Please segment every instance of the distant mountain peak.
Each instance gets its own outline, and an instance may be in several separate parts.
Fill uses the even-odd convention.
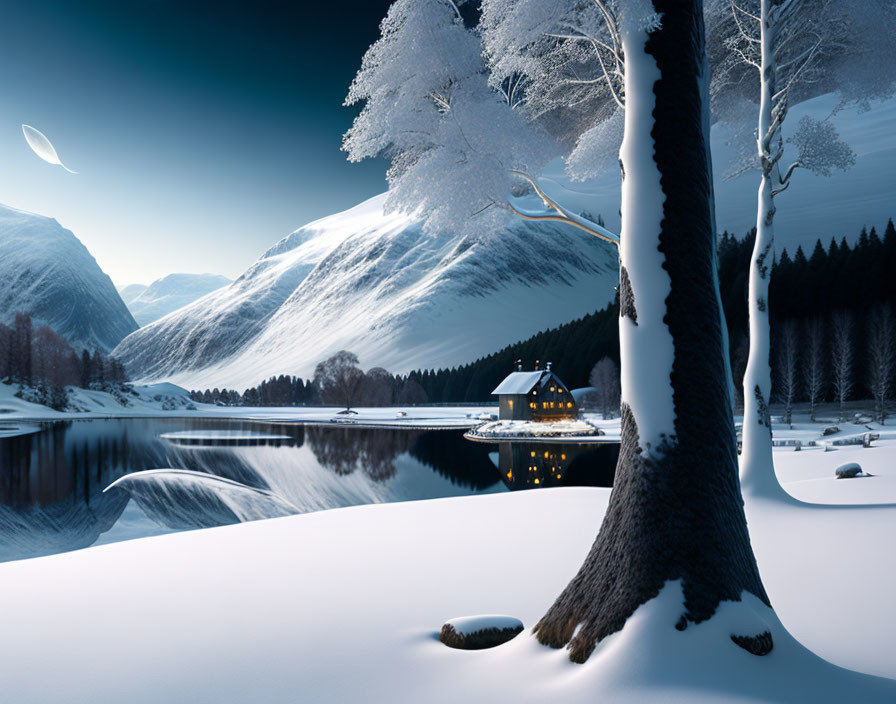
[[[171,273],[147,285],[133,284],[120,289],[126,304],[136,320],[143,327],[175,311],[232,282],[229,278],[217,274]]]

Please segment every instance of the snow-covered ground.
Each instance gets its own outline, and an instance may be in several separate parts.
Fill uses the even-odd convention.
[[[770,623],[776,648],[763,659],[750,655],[729,641],[734,613],[723,604],[717,617],[681,633],[672,627],[682,607],[676,582],[637,612],[623,631],[607,639],[584,666],[570,664],[564,653],[539,646],[528,632],[581,563],[600,524],[610,490],[567,488],[349,508],[144,539],[0,565],[0,603],[7,604],[0,647],[4,699],[13,702],[458,702],[539,702],[896,701],[896,683],[845,671],[836,666],[884,677],[896,678],[896,567],[891,544],[896,521],[896,439],[885,436],[870,448],[775,449],[779,478],[795,497],[829,504],[824,506],[745,497],[752,537],[763,578],[781,623]],[[522,619],[527,630],[508,644],[486,651],[457,651],[438,643],[438,631],[447,619],[482,613],[503,613]],[[875,477],[836,481],[834,467],[856,460]]]
[[[15,385],[0,384],[0,421],[85,419],[107,417],[149,417],[153,416],[252,419],[266,422],[301,423],[335,423],[360,427],[427,428],[467,428],[481,423],[497,411],[497,406],[424,406],[357,408],[349,415],[340,415],[341,407],[262,407],[220,406],[191,402],[185,389],[169,383],[145,385],[133,385],[136,395],[126,394],[129,406],[124,406],[110,394],[106,392],[73,388],[70,393],[71,402],[82,412],[60,412],[43,405],[28,402],[15,396],[17,389]]]

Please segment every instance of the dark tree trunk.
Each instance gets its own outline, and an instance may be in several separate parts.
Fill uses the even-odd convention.
[[[724,358],[720,311],[714,283],[714,231],[711,174],[706,139],[707,82],[701,1],[697,0],[653,0],[663,25],[648,35],[645,52],[655,61],[660,77],[653,85],[652,135],[655,144],[654,159],[664,197],[660,232],[652,234],[670,283],[663,318],[673,351],[669,384],[675,429],[657,446],[645,446],[636,421],[644,396],[623,399],[621,451],[609,507],[597,538],[581,569],[534,629],[539,641],[555,648],[569,644],[571,661],[584,662],[601,639],[619,630],[638,607],[656,596],[668,581],[681,580],[686,601],[676,629],[711,618],[721,600],[738,601],[746,590],[768,604],[749,540],[737,473],[737,455]],[[627,303],[619,326],[648,325],[641,299],[652,292],[633,276],[624,278]],[[731,633],[735,643],[759,655],[771,649],[771,636],[766,633]],[[623,375],[641,373],[644,362],[623,357]],[[624,163],[624,179],[631,179],[638,163]],[[627,73],[631,47],[626,48]]]

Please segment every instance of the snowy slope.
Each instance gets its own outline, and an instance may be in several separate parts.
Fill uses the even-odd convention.
[[[54,219],[0,205],[0,321],[9,324],[17,312],[30,313],[36,325],[47,324],[76,347],[98,348],[108,352],[137,326],[112,282],[81,242]]]
[[[561,226],[538,227],[518,220],[505,230],[479,231],[473,222],[468,230],[439,235],[425,235],[411,217],[382,213],[383,196],[378,196],[350,210],[309,224],[280,241],[232,284],[130,335],[116,350],[130,370],[145,379],[165,379],[193,388],[220,386],[243,388],[273,374],[311,375],[316,362],[343,348],[357,352],[364,367],[383,366],[395,372],[463,363],[539,331],[593,311],[611,300],[617,280],[615,251],[593,237]]]
[[[221,275],[207,274],[174,273],[157,280],[148,286],[137,284],[124,287],[120,292],[125,303],[139,325],[144,326],[172,312],[192,303],[207,294],[231,283],[230,279]]]
[[[776,647],[765,657],[754,657],[731,643],[730,634],[741,629],[731,602],[722,603],[715,618],[680,631],[673,627],[684,609],[678,583],[672,582],[633,615],[623,630],[604,640],[585,665],[571,664],[565,651],[538,646],[530,630],[578,568],[600,526],[610,493],[608,489],[558,488],[479,496],[356,507],[148,538],[0,565],[0,600],[7,605],[0,657],[5,666],[3,695],[8,702],[253,702],[424,702],[631,703],[660,702],[894,702],[896,683],[840,669],[846,667],[884,677],[896,676],[894,631],[896,574],[891,547],[896,508],[794,506],[746,501],[754,547],[777,617],[768,623]],[[439,628],[449,619],[494,611],[520,618],[527,629],[508,644],[482,651],[453,650],[438,643]],[[887,501],[870,480],[860,480],[865,502]],[[847,483],[829,479],[824,499],[835,502]]]

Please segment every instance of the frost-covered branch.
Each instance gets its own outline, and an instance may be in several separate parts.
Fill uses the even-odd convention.
[[[512,170],[513,174],[528,182],[534,191],[541,199],[545,206],[554,212],[542,213],[537,213],[520,209],[513,204],[512,200],[508,198],[508,204],[512,211],[520,217],[528,220],[560,222],[574,226],[618,247],[619,243],[618,235],[584,217],[572,213],[546,194],[536,179],[521,171]]]

